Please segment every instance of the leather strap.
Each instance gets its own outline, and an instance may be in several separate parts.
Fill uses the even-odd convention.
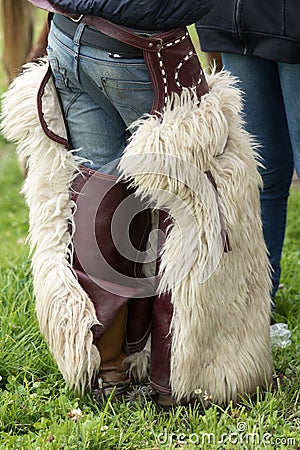
[[[127,44],[138,48],[144,50],[152,52],[156,52],[166,45],[174,40],[175,36],[178,37],[178,32],[184,34],[186,30],[178,28],[159,34],[154,35],[156,36],[145,37],[133,32],[128,29],[115,24],[98,16],[83,15],[81,21],[81,22],[111,37]]]
[[[153,114],[158,114],[162,112],[172,94],[180,94],[184,88],[193,89],[200,101],[201,97],[209,91],[207,83],[198,58],[196,54],[192,43],[185,27],[181,28],[177,28],[148,37],[144,37],[129,30],[104,19],[98,16],[86,15],[79,16],[77,15],[67,14],[59,8],[53,5],[47,0],[28,0],[33,4],[52,13],[55,12],[65,15],[77,23],[81,22],[97,30],[104,34],[129,45],[143,50],[144,57],[152,82],[154,93],[154,99],[151,112]]]
[[[81,44],[89,45],[102,50],[110,54],[117,54],[119,57],[129,59],[133,58],[136,59],[143,59],[143,51],[140,49],[122,42],[98,31],[88,26],[85,26],[80,39]],[[78,26],[78,23],[74,21],[67,16],[60,14],[55,14],[53,18],[53,22],[62,32],[73,40]]]
[[[133,32],[128,29],[115,24],[99,16],[85,15],[80,16],[67,13],[60,8],[51,4],[48,0],[29,0],[29,2],[38,7],[53,13],[57,13],[65,15],[76,22],[80,23],[81,22],[109,36],[134,47],[152,52],[156,52],[163,47],[162,46],[172,42],[181,30],[184,35],[185,31],[185,28],[180,29],[180,28],[170,30],[169,32],[165,32],[148,37],[144,37]],[[161,36],[161,35],[163,35],[163,40]]]

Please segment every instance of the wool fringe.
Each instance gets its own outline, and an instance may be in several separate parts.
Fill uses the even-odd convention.
[[[186,90],[179,96],[172,97],[162,116],[145,116],[133,125],[134,134],[121,159],[120,168],[123,174],[137,190],[137,194],[148,200],[151,207],[167,210],[173,219],[162,251],[160,273],[160,292],[171,290],[173,307],[171,361],[171,388],[176,399],[193,396],[198,389],[208,393],[219,403],[237,400],[240,394],[254,392],[257,386],[265,386],[271,378],[272,364],[269,337],[270,291],[270,270],[260,221],[259,189],[261,182],[257,169],[256,143],[243,128],[241,116],[242,100],[233,78],[224,71],[218,74],[207,75],[210,92],[202,97],[200,106],[192,91]],[[37,89],[45,73],[47,64],[27,64],[23,74],[15,79],[3,100],[2,127],[4,137],[17,142],[18,156],[28,163],[28,173],[23,190],[29,209],[30,232],[29,236],[31,252],[37,315],[41,330],[67,383],[81,392],[92,380],[100,365],[99,351],[92,343],[91,327],[98,323],[93,304],[78,282],[71,268],[72,252],[72,238],[68,227],[73,224],[74,205],[70,198],[70,188],[81,162],[72,151],[67,151],[62,145],[50,140],[42,130],[36,108]],[[148,365],[148,350],[131,358],[132,370],[139,376],[145,376]],[[224,255],[221,235],[225,227],[228,232],[232,251]],[[217,194],[206,174],[209,170],[217,183]]]
[[[150,357],[151,359],[151,338],[149,338],[144,349],[142,351],[134,353],[128,356],[124,360],[124,365],[128,364],[129,368],[128,372],[130,377],[139,383],[144,383],[149,381]]]
[[[26,65],[23,73],[16,78],[4,96],[2,104],[2,130],[6,139],[17,142],[17,151],[20,159],[26,161],[28,172],[22,191],[25,196],[29,211],[29,239],[32,258],[32,265],[37,316],[41,331],[47,341],[62,374],[69,386],[80,392],[89,386],[100,365],[100,358],[98,350],[92,343],[93,339],[91,327],[99,322],[96,317],[93,304],[77,280],[71,268],[72,252],[72,238],[68,227],[73,225],[74,204],[70,198],[70,186],[77,173],[80,161],[72,151],[68,151],[64,146],[49,139],[43,131],[39,120],[36,103],[37,91],[48,66],[43,62]]]
[[[131,140],[124,153],[119,166],[124,178],[136,189],[138,194],[156,208],[167,210],[173,219],[173,225],[169,228],[161,257],[160,276],[160,291],[171,291],[173,305],[171,359],[171,386],[173,394],[177,399],[193,397],[195,392],[205,392],[217,403],[236,401],[241,394],[256,392],[256,386],[265,387],[271,379],[272,365],[269,337],[270,293],[271,284],[268,257],[263,237],[260,215],[259,192],[262,182],[257,170],[259,162],[256,153],[257,146],[253,138],[243,129],[241,93],[236,86],[236,81],[226,71],[216,74],[207,75],[210,92],[202,97],[200,105],[192,91],[185,90],[181,96],[175,95],[169,102],[161,116],[145,116],[131,126],[134,132]],[[221,232],[225,227],[228,232],[232,251],[224,254]],[[210,171],[217,183],[217,194],[205,173]]]

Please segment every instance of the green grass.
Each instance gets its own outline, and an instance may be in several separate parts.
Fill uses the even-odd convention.
[[[0,225],[0,233],[1,237],[0,246],[1,263],[2,267],[21,263],[24,259],[26,253],[26,249],[24,243],[27,233],[28,214],[24,206],[24,198],[19,194],[21,187],[22,179],[21,181],[19,168],[16,162],[14,146],[9,144],[0,146],[0,176],[1,182],[0,187],[1,209],[2,215]]]
[[[198,407],[178,408],[172,413],[159,412],[152,403],[125,405],[95,405],[89,394],[81,398],[67,389],[54,361],[39,331],[35,315],[31,273],[27,247],[24,242],[28,228],[28,214],[23,198],[19,193],[22,181],[13,145],[6,143],[0,136],[0,196],[1,200],[0,219],[0,384],[0,449],[77,449],[173,449],[177,448],[200,449],[300,449],[299,435],[300,425],[299,397],[300,383],[299,367],[300,363],[300,336],[299,317],[300,295],[300,188],[293,187],[289,201],[288,222],[282,262],[282,282],[284,286],[277,295],[276,320],[287,322],[292,333],[292,344],[285,349],[274,350],[274,375],[278,381],[278,390],[259,395],[255,401],[246,399],[236,406],[229,405],[226,410],[214,405],[205,411]],[[76,422],[70,413],[73,409],[81,409],[82,418]],[[0,85],[1,92],[6,86]]]
[[[245,449],[276,448],[297,448],[300,422],[299,403],[300,379],[299,375],[300,347],[299,309],[300,299],[299,283],[300,275],[300,189],[293,187],[290,199],[287,233],[284,248],[282,282],[285,287],[278,292],[276,319],[288,323],[292,333],[292,345],[284,349],[274,350],[275,372],[282,384],[277,392],[270,392],[254,401],[245,400],[235,407],[231,405],[225,410],[215,405],[203,412],[198,408],[178,408],[171,414],[159,412],[150,401],[143,407],[137,404],[113,406],[109,403],[97,407],[88,395],[81,399],[67,389],[39,331],[35,315],[31,273],[27,248],[23,241],[27,232],[27,211],[22,197],[19,192],[22,181],[13,146],[2,141],[0,152],[0,177],[1,195],[0,228],[1,235],[0,304],[1,329],[0,338],[0,449],[140,449],[178,448],[227,449],[236,448]],[[77,422],[68,416],[70,410],[78,408],[82,411],[82,418]]]

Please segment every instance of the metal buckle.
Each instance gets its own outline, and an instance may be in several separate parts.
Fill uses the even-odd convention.
[[[159,50],[163,48],[163,39],[159,38],[159,42],[156,46]]]
[[[80,22],[83,17],[83,14],[81,14],[78,19],[73,18],[70,16],[67,17],[72,20],[72,21],[76,23]]]

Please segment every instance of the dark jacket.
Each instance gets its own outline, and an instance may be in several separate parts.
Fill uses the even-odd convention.
[[[102,17],[117,24],[142,30],[164,30],[189,25],[197,21],[207,13],[211,6],[213,0],[113,0],[50,0],[51,4],[58,6],[63,10],[67,12],[97,15]]]
[[[202,50],[209,52],[223,52],[247,55],[255,55],[270,60],[292,63],[300,63],[300,0],[214,0],[212,10],[197,24]]]

